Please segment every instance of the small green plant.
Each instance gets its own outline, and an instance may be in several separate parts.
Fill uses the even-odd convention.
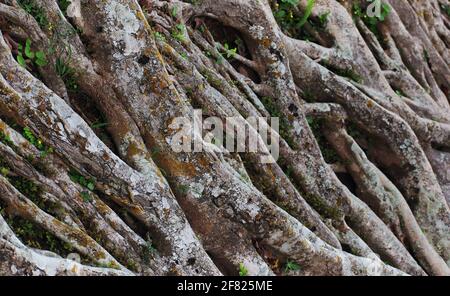
[[[22,135],[33,145],[41,152],[41,157],[45,157],[46,156],[54,151],[52,147],[48,147],[44,144],[42,140],[35,136],[29,127],[25,127],[23,130]]]
[[[4,177],[8,176],[9,172],[9,168],[5,167],[0,167],[0,174],[4,176]]]
[[[151,155],[152,157],[156,157],[160,154],[161,150],[157,147],[152,147],[151,150]]]
[[[309,34],[308,31],[303,29],[303,27],[308,21],[312,25],[316,25],[310,19],[315,2],[315,0],[308,0],[305,10],[299,15],[298,11],[296,8],[300,1],[298,0],[276,0],[273,9],[273,13],[276,20],[285,33],[295,38],[310,40],[314,40],[314,37]]]
[[[159,32],[155,32],[154,35],[157,40],[162,41],[166,41],[166,40],[165,36],[161,33]]]
[[[364,18],[366,14],[365,13],[364,11],[363,13],[363,8],[361,6],[359,2],[355,2],[353,5],[352,10],[353,10],[353,14],[354,16]]]
[[[299,4],[299,0],[281,0],[281,2],[287,4],[291,6],[297,6]]]
[[[89,192],[84,191],[80,193],[81,196],[84,202],[88,202],[92,201],[92,198]]]
[[[9,225],[13,230],[15,234],[19,237],[22,242],[30,247],[38,249],[47,250],[58,254],[65,257],[73,251],[73,247],[69,244],[62,241],[58,238],[49,232],[37,225],[29,221],[19,217],[14,217],[6,219]]]
[[[297,28],[301,28],[307,21],[311,14],[315,3],[315,0],[308,0],[307,5],[307,6],[304,13],[302,17],[297,24]],[[295,0],[290,0],[293,1]]]
[[[300,265],[292,261],[288,260],[287,261],[285,265],[285,272],[294,271],[296,271],[300,269]]]
[[[297,29],[301,28],[308,20],[312,12],[315,2],[315,0],[308,0],[306,8],[301,17],[294,16],[294,8],[299,4],[299,0],[282,0],[278,1],[274,14],[275,18],[277,19],[284,29],[288,29],[294,27]]]
[[[248,274],[248,269],[243,265],[245,264],[241,263],[239,265],[239,276],[247,276]]]
[[[441,3],[443,4],[440,4],[441,9],[450,17],[450,5],[448,5]]]
[[[324,28],[328,22],[328,18],[331,13],[332,12],[328,11],[320,15],[319,16],[319,24],[321,28]]]
[[[18,0],[17,2],[22,8],[23,9],[35,19],[41,28],[47,28],[49,24],[48,20],[43,9],[38,5],[36,1],[32,0]]]
[[[142,246],[142,250],[143,256],[144,261],[148,263],[153,256],[158,252],[156,248],[153,243],[152,239],[149,233],[148,234],[147,232],[146,237],[145,245]]]
[[[190,187],[188,185],[182,184],[177,187],[179,192],[182,194],[187,194],[189,191]]]
[[[154,246],[151,240],[150,241],[146,241],[146,248],[149,253],[153,254],[157,252],[157,250]]]
[[[58,75],[64,82],[68,90],[75,91],[78,89],[78,85],[76,81],[76,74],[75,70],[71,67],[70,67],[66,61],[61,58],[57,58],[55,62],[55,70]]]
[[[67,15],[67,10],[68,6],[72,3],[71,2],[70,0],[58,0],[58,4],[60,8],[60,10],[64,13],[62,14]]]
[[[222,46],[224,47],[224,52],[221,53],[226,56],[228,59],[232,58],[236,55],[237,51],[237,47],[232,49],[228,43],[226,43]]]
[[[185,33],[186,29],[184,25],[182,24],[177,24],[174,29],[173,29],[171,34],[173,38],[174,38],[177,40],[182,42],[185,41]]]
[[[35,52],[31,50],[31,40],[27,39],[24,46],[21,44],[18,45],[18,50],[17,61],[21,66],[26,67],[30,64],[36,64],[36,65],[41,67],[46,65],[47,63],[45,55],[43,51],[39,51]]]
[[[395,91],[397,95],[401,97],[405,97],[406,96],[401,90],[397,90]]]
[[[110,124],[106,122],[102,122],[98,121],[96,122],[94,122],[91,126],[92,129],[101,129],[106,127]]]
[[[176,6],[175,5],[172,9],[171,13],[172,17],[176,18],[178,14],[178,7]]]
[[[280,1],[276,1],[274,12],[275,19],[276,19],[283,29],[288,30],[292,27],[294,27],[297,21],[298,20],[294,18],[293,9],[295,7],[299,4],[299,0],[282,0]]]
[[[187,53],[183,52],[179,54],[181,55],[180,56],[185,60],[187,60],[188,56]]]
[[[79,184],[80,185],[88,190],[89,191],[84,191],[80,193],[81,197],[82,197],[83,201],[88,202],[92,201],[92,197],[91,192],[93,192],[95,188],[95,180],[90,178],[86,178],[74,169],[69,170],[69,176],[72,181]]]
[[[2,142],[7,145],[11,147],[14,147],[14,144],[11,139],[9,135],[6,134],[2,131],[0,131],[0,142]]]
[[[25,127],[23,130],[23,135],[28,141],[39,149],[42,149],[43,147],[42,141],[38,140],[36,137],[28,127]]]
[[[430,57],[428,52],[425,48],[423,51],[423,55],[425,62],[427,62],[429,65],[430,61]]]

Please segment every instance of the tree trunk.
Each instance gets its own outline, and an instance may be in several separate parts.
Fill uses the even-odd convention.
[[[0,265],[1,275],[430,275],[450,275],[450,11],[449,0],[416,1],[412,0],[166,0],[0,0]],[[222,126],[226,140],[211,137],[212,128]]]

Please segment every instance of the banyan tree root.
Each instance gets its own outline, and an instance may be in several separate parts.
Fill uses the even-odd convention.
[[[448,1],[381,1],[380,16],[369,15],[371,1],[302,0],[296,1],[243,0],[199,1],[73,0],[69,1],[1,0],[0,5],[0,236],[0,274],[39,275],[402,275],[450,275],[450,120],[449,89],[450,85]],[[257,151],[232,149],[235,130],[225,130],[226,143],[215,143],[193,125],[184,126],[198,149],[174,150],[181,129],[174,124],[178,118],[214,122],[211,126],[227,122],[244,131],[243,143],[256,143]],[[279,154],[272,153],[268,138],[279,143]],[[279,128],[274,128],[270,117],[279,118]],[[259,118],[257,129],[251,118]]]

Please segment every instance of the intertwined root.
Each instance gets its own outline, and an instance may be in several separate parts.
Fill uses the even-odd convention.
[[[58,1],[0,0],[0,170],[0,255],[7,259],[0,262],[0,274],[156,275],[283,274],[320,275],[449,275],[450,251],[450,108],[448,99],[450,82],[448,1],[383,1],[384,20],[365,15],[366,1],[316,0],[299,2],[297,6],[262,0],[183,1],[87,0]],[[205,142],[203,152],[175,152],[170,145],[178,134],[171,124],[178,117],[191,118],[195,108],[223,120],[230,118],[248,131],[246,141],[255,140],[263,149],[259,152],[229,153]],[[247,120],[251,117],[280,117],[280,159],[265,164],[261,157],[272,158],[260,132]],[[64,258],[68,253],[80,254],[81,263]],[[45,63],[38,62],[36,52],[45,53]],[[276,136],[268,121],[261,124]],[[203,141],[197,130],[192,131],[195,137]]]

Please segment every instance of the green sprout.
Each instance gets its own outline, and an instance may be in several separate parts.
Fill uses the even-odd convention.
[[[47,63],[45,55],[43,51],[39,51],[35,52],[31,50],[31,40],[27,39],[24,46],[21,44],[18,45],[18,48],[17,61],[21,66],[25,68],[28,64],[33,64],[33,63],[40,67],[47,65]]]

